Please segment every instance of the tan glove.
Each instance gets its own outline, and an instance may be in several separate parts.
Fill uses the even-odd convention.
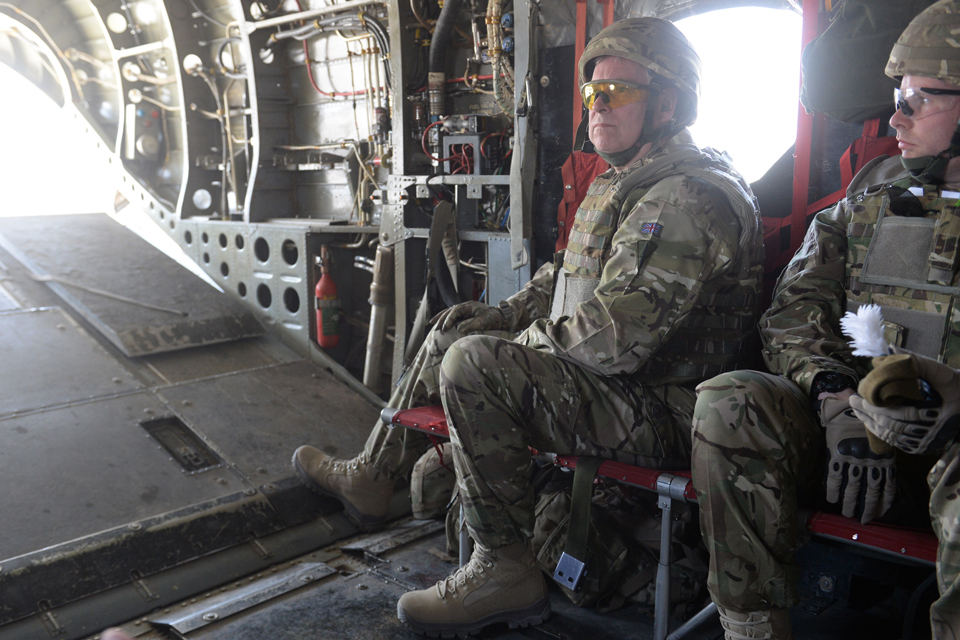
[[[831,503],[840,502],[842,495],[842,514],[847,517],[859,517],[863,524],[883,515],[891,506],[896,492],[894,453],[876,454],[870,450],[865,425],[856,417],[847,400],[835,397],[824,397],[820,409],[820,417],[826,431],[826,439],[829,455],[826,498]]]
[[[872,358],[872,371],[859,382],[857,393],[875,406],[895,406],[921,402],[924,398],[919,379],[919,372],[915,358],[910,353],[896,353],[896,354]]]
[[[461,336],[476,332],[502,330],[513,331],[512,323],[513,315],[508,306],[506,310],[500,306],[490,306],[486,304],[474,301],[468,301],[448,308],[440,312],[431,320],[431,324],[436,324],[441,332],[450,331],[455,325]]]
[[[956,437],[960,423],[960,376],[953,368],[926,357],[902,351],[895,355],[874,359],[874,370],[860,383],[861,396],[852,396],[850,402],[855,414],[864,424],[868,430],[882,440],[910,454],[936,453],[945,449]],[[896,405],[872,390],[886,386],[910,387],[905,384],[882,385],[879,381],[895,378],[891,373],[895,369],[905,369],[905,357],[914,371],[913,388],[926,389],[922,400],[904,404],[905,400]],[[918,385],[917,380],[927,383]]]

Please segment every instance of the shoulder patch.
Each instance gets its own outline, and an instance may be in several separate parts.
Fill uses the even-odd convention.
[[[655,237],[660,237],[662,230],[663,226],[661,224],[654,222],[646,222],[641,225],[640,233],[644,235],[649,234]]]

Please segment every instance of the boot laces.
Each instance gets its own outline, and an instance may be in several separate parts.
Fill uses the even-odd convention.
[[[760,612],[750,612],[746,621],[736,620],[720,612],[721,624],[725,631],[725,640],[772,640],[772,633],[770,621],[770,616]],[[751,635],[743,635],[747,632]]]
[[[366,452],[364,452],[359,455],[350,459],[328,458],[321,463],[328,465],[333,470],[339,472],[346,472],[352,470],[357,470],[361,464],[366,464],[367,461]]]
[[[456,599],[458,586],[465,591],[469,582],[476,584],[481,577],[486,575],[488,569],[492,569],[494,564],[491,558],[487,556],[483,549],[478,545],[468,563],[461,567],[452,575],[437,583],[437,587],[441,600],[446,600],[447,592]]]

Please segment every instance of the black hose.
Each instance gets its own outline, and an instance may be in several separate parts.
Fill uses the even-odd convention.
[[[229,78],[240,79],[245,78],[246,74],[241,71],[236,65],[236,61],[232,61],[235,65],[233,69],[227,69],[223,63],[222,56],[227,47],[233,42],[238,42],[242,39],[238,37],[230,37],[225,39],[218,49],[216,60],[223,75]]]
[[[416,93],[425,89],[427,83],[426,48],[422,46],[418,46],[415,58],[415,68],[410,81],[407,87],[407,93],[410,94]]]
[[[368,30],[374,37],[377,42],[381,52],[381,58],[384,63],[385,81],[388,89],[392,90],[392,80],[389,62],[389,39],[384,26],[377,19],[365,14],[363,20]]]
[[[458,292],[453,282],[453,278],[449,268],[445,261],[441,252],[437,257],[436,264],[434,268],[439,292],[444,303],[447,307],[451,307],[461,302]]]
[[[455,24],[461,13],[463,0],[446,0],[438,18],[433,34],[430,46],[428,69],[430,73],[443,73],[445,69],[445,64],[449,56],[448,47],[450,38]]]

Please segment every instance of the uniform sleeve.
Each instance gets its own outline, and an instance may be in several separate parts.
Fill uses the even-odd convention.
[[[842,200],[836,207],[818,213],[806,234],[802,245],[778,281],[771,307],[762,317],[760,324],[764,358],[770,370],[794,381],[809,395],[814,376],[822,372],[838,372],[858,380],[854,367],[854,357],[846,339],[842,335],[839,322],[845,307],[845,288],[847,245],[846,229],[850,216]]]
[[[739,226],[726,198],[712,187],[678,175],[660,182],[635,204],[614,235],[608,261],[604,264],[594,297],[580,304],[571,317],[561,317],[556,323],[540,319],[518,338],[518,342],[576,363],[600,375],[628,374],[638,370],[667,339],[693,307],[704,282],[731,264],[736,253]]]
[[[518,331],[527,328],[536,319],[548,316],[551,302],[554,277],[554,266],[553,262],[547,262],[540,267],[529,282],[517,293],[500,303],[500,307],[512,315],[512,327]]]

